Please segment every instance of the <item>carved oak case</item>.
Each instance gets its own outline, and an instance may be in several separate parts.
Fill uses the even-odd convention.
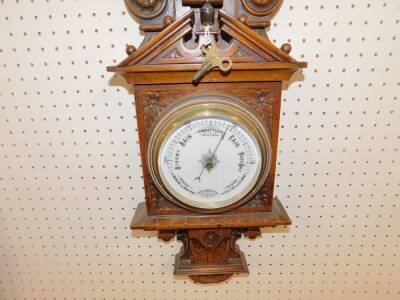
[[[282,86],[282,82],[290,79],[294,72],[307,66],[305,62],[298,62],[290,56],[291,47],[288,43],[277,49],[269,40],[266,32],[274,15],[282,4],[282,0],[261,1],[257,0],[126,0],[126,5],[137,19],[145,36],[143,43],[137,48],[129,44],[126,49],[128,57],[116,66],[108,67],[108,71],[121,73],[134,88],[146,201],[138,206],[131,224],[131,229],[158,230],[160,240],[169,241],[175,237],[183,243],[182,251],[176,257],[174,275],[187,275],[197,282],[212,283],[225,280],[234,274],[248,273],[247,263],[243,254],[234,242],[243,235],[252,239],[261,235],[260,228],[292,224],[279,200],[274,197],[274,186]],[[152,133],[162,117],[170,108],[189,98],[210,94],[237,99],[251,109],[267,130],[271,142],[270,167],[260,187],[245,202],[218,211],[204,212],[179,203],[161,191],[149,169],[148,151]],[[202,67],[205,57],[201,47],[206,35],[213,37],[219,57],[228,57],[232,62],[232,70],[223,74],[218,68],[208,69],[198,82],[193,82],[193,77]]]

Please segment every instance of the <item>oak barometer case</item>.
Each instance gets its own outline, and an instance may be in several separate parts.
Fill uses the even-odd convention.
[[[193,280],[203,283],[213,283],[225,280],[234,274],[248,273],[246,259],[234,241],[243,236],[253,239],[261,235],[260,228],[292,224],[279,199],[274,198],[274,186],[277,151],[282,86],[282,82],[290,79],[294,72],[305,67],[306,63],[296,61],[289,55],[292,46],[285,44],[279,49],[271,43],[266,33],[271,19],[282,4],[282,0],[259,1],[253,0],[235,0],[231,1],[213,0],[151,0],[125,0],[129,10],[137,17],[146,38],[138,49],[129,44],[126,49],[128,57],[119,64],[107,69],[123,75],[134,88],[135,99],[146,201],[137,207],[131,225],[132,229],[157,230],[159,238],[167,242],[176,236],[183,244],[182,250],[176,257],[174,275],[189,275]]]

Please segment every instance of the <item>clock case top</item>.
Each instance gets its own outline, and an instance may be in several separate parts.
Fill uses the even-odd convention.
[[[193,8],[173,22],[160,32],[146,32],[144,41],[138,49],[128,45],[127,52],[131,54],[117,66],[108,67],[107,71],[121,73],[128,82],[136,85],[173,84],[187,83],[192,84],[192,78],[201,67],[204,57],[198,42],[200,36],[204,35],[204,29],[201,25],[199,9]],[[285,81],[290,79],[294,72],[308,65],[304,62],[298,62],[289,55],[292,47],[288,44],[284,44],[280,50],[270,42],[265,30],[254,30],[244,23],[220,9],[216,13],[214,25],[210,32],[216,35],[218,51],[221,57],[230,57],[233,63],[232,70],[227,74],[222,74],[218,69],[214,69],[201,80],[202,84],[210,82],[245,82]]]
[[[220,55],[232,58],[233,68],[228,74],[222,74],[217,68],[206,74],[199,84],[192,84],[192,78],[200,68],[204,58],[197,40],[204,32],[200,20],[200,10],[195,3],[203,1],[182,1],[189,3],[187,7],[175,7],[171,16],[163,15],[163,25],[157,26],[148,21],[141,24],[141,28],[145,33],[145,38],[138,50],[131,46],[127,47],[128,57],[116,66],[108,67],[108,71],[122,74],[128,82],[134,84],[134,89],[146,200],[146,206],[139,206],[131,227],[152,230],[156,229],[165,230],[168,226],[154,226],[161,220],[158,216],[168,223],[173,221],[175,216],[205,215],[183,206],[179,206],[167,200],[156,188],[147,168],[146,159],[149,136],[154,125],[165,108],[174,103],[193,96],[206,93],[229,95],[245,102],[253,108],[266,123],[270,131],[272,144],[272,165],[265,184],[254,197],[242,206],[227,213],[231,227],[240,227],[246,219],[251,220],[254,212],[266,212],[264,221],[253,225],[257,227],[290,224],[290,220],[282,208],[278,200],[273,200],[273,195],[278,137],[282,82],[290,79],[297,70],[306,67],[306,63],[296,61],[289,54],[291,47],[286,44],[280,49],[273,45],[268,38],[264,27],[269,25],[270,15],[265,17],[253,16],[244,18],[239,7],[240,1],[225,1],[216,11],[214,25],[211,31],[215,34]],[[212,226],[212,215],[202,221]],[[146,217],[144,222],[139,221],[141,215]],[[224,1],[214,1],[218,7]],[[166,12],[172,10],[168,5]],[[235,219],[238,214],[241,218]]]

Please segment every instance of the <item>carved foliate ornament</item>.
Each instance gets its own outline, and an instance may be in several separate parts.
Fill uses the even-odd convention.
[[[271,18],[278,10],[282,4],[283,0],[241,0],[243,6],[246,10],[248,12],[252,15],[260,17],[269,17]]]
[[[166,6],[167,2],[167,0],[125,0],[126,4],[132,13],[139,17],[143,19],[150,19],[154,18],[158,16],[162,13]]]

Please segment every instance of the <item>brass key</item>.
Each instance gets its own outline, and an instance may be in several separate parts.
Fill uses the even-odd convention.
[[[232,66],[232,62],[230,58],[226,57],[221,57],[217,52],[217,46],[214,40],[210,45],[202,45],[201,49],[205,56],[205,59],[202,65],[200,70],[197,72],[193,78],[193,83],[198,83],[208,72],[217,67],[219,68],[221,72],[226,73],[231,70]]]

